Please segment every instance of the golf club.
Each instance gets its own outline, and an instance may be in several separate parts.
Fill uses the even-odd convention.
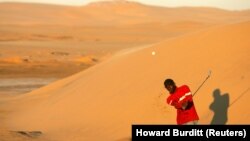
[[[193,97],[203,85],[211,75],[211,70],[209,70],[208,75],[204,81],[202,83],[193,94]]]

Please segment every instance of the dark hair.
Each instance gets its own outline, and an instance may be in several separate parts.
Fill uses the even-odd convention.
[[[169,85],[175,85],[175,83],[171,78],[170,80],[169,78],[164,81],[164,86],[167,87]]]

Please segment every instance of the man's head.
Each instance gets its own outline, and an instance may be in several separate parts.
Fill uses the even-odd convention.
[[[164,85],[165,87],[169,92],[171,94],[175,92],[176,88],[175,82],[171,79],[167,79],[164,81]]]

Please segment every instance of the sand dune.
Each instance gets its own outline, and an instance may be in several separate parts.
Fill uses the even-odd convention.
[[[131,124],[145,123],[175,124],[175,111],[170,107],[165,104],[166,92],[163,86],[163,82],[165,78],[170,77],[176,80],[177,85],[186,84],[190,85],[193,92],[205,78],[208,70],[212,70],[212,76],[194,98],[201,119],[200,124],[210,124],[213,117],[213,113],[209,108],[214,99],[213,95],[217,89],[217,94],[229,94],[230,105],[227,109],[227,115],[221,115],[222,118],[228,116],[227,124],[249,124],[250,113],[248,109],[249,89],[249,47],[250,21],[241,23],[214,27],[206,30],[181,37],[164,41],[160,43],[147,47],[128,52],[124,51],[101,63],[87,70],[27,94],[6,101],[6,107],[12,110],[8,117],[3,122],[12,129],[19,130],[36,130],[43,131],[47,137],[56,140],[73,140],[77,141],[82,140],[129,140],[131,132]],[[150,54],[153,50],[157,54],[153,56]]]
[[[12,77],[50,77],[63,78],[87,68],[97,63],[110,56],[115,52],[127,48],[131,48],[155,43],[167,38],[171,38],[199,30],[211,26],[211,23],[204,23],[197,21],[173,21],[165,23],[164,15],[155,18],[164,8],[146,6],[138,3],[116,3],[111,2],[107,3],[95,3],[85,6],[78,7],[62,6],[39,4],[9,3],[0,3],[0,13],[1,23],[0,32],[0,45],[1,49],[0,56],[0,65],[1,69],[0,78]],[[130,11],[122,12],[119,9],[129,8]],[[163,9],[157,12],[153,10],[157,9]],[[59,65],[62,69],[58,69]]]
[[[115,52],[124,49],[147,45],[156,43],[168,38],[172,38],[201,30],[205,28],[217,25],[240,22],[250,19],[249,11],[229,11],[212,8],[197,8],[193,7],[171,8],[159,7],[144,5],[139,3],[122,1],[114,1],[112,2],[99,2],[77,7],[40,4],[10,3],[0,3],[0,35],[0,45],[1,49],[0,56],[0,66],[2,70],[0,77],[21,77],[22,75],[32,77],[36,77],[40,75],[48,77],[57,77],[61,78],[77,72],[95,64],[110,56]],[[56,69],[60,65],[63,69]]]
[[[14,96],[2,95],[0,101],[0,119],[1,123],[0,134],[1,140],[24,141],[38,140],[47,141],[78,141],[85,140],[98,141],[103,140],[120,141],[131,140],[131,124],[145,123],[156,124],[175,124],[175,110],[165,104],[167,93],[163,86],[163,81],[169,76],[176,81],[177,85],[188,84],[193,92],[194,92],[206,77],[209,70],[213,71],[212,76],[200,90],[194,98],[197,109],[201,119],[199,124],[249,124],[250,113],[248,109],[249,89],[249,57],[250,11],[229,11],[211,8],[193,8],[189,7],[175,8],[154,7],[132,2],[120,1],[116,2],[100,2],[78,7],[38,4],[0,3],[0,35],[0,64],[1,70],[0,77],[20,77],[16,70],[21,70],[21,76],[34,76],[47,77],[50,70],[53,76],[63,76],[78,72],[87,65],[88,69],[26,94]],[[17,132],[8,131],[41,131],[42,135],[37,139],[31,138]],[[229,96],[229,101],[219,99],[219,95]],[[218,109],[224,105],[229,104],[225,109]],[[213,107],[222,111],[212,111]],[[214,97],[220,104],[214,103]],[[152,55],[153,50],[156,54]],[[219,118],[215,115],[219,114]]]
[[[203,23],[208,24],[214,24],[218,23],[242,21],[249,19],[249,11],[228,11],[220,9],[203,7],[199,8],[192,7],[172,8],[149,6],[134,2],[102,2],[92,3],[88,5],[84,6],[75,7],[71,6],[63,6],[40,4],[7,3],[0,3],[0,18],[2,19],[0,22],[1,25],[65,25],[83,26],[81,25],[96,26],[100,26],[129,25],[149,23],[155,23],[159,22],[164,23],[171,23],[175,21],[194,21]]]

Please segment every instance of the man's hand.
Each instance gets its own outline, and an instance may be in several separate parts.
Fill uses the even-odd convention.
[[[188,105],[188,101],[187,101],[183,103],[181,108],[184,110],[186,110],[186,109]]]
[[[187,110],[191,108],[193,105],[193,101],[187,101],[182,103],[182,107],[180,107],[184,110]]]
[[[173,106],[177,109],[181,109],[182,108],[179,103],[175,101],[175,102],[172,103],[172,107]]]

